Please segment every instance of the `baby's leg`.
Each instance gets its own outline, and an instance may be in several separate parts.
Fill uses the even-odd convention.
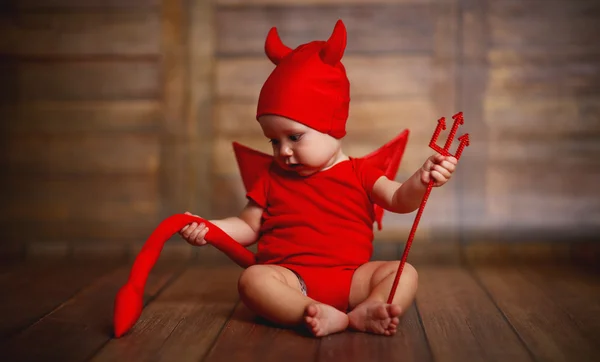
[[[238,283],[238,289],[243,302],[256,313],[273,322],[283,326],[295,326],[305,323],[311,332],[316,336],[322,336],[341,331],[346,329],[348,325],[348,316],[342,312],[329,305],[319,303],[303,294],[296,274],[286,268],[274,265],[255,265],[246,269],[241,276]]]
[[[393,262],[373,262],[367,263],[358,268],[353,277],[349,303],[352,310],[348,315],[351,328],[362,331],[387,335],[395,335],[399,322],[399,318],[407,309],[413,301],[417,290],[418,278],[417,272],[410,264],[406,263],[404,268],[391,304],[386,303],[400,262]]]

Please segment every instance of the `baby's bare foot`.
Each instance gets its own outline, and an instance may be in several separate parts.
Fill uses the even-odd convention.
[[[361,304],[348,314],[350,327],[355,330],[377,334],[381,334],[389,336],[396,334],[399,318],[402,312],[401,307],[397,305],[376,301],[369,301]]]
[[[320,337],[335,333],[340,332],[346,329],[348,325],[348,316],[344,313],[333,307],[325,304],[319,304],[315,303],[310,305],[305,309],[304,318],[306,324],[308,328],[315,336]]]

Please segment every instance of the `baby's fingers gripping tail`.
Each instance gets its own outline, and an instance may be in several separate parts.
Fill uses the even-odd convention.
[[[182,214],[176,214],[162,221],[149,237],[134,262],[127,282],[118,292],[115,299],[113,320],[115,337],[119,338],[132,328],[141,314],[143,306],[143,294],[147,279],[159,256],[166,241],[186,225],[192,222],[204,222],[210,229],[205,237],[206,241],[224,253],[240,266],[245,268],[255,263],[255,257],[250,251],[246,249],[213,224],[201,218],[192,215]]]

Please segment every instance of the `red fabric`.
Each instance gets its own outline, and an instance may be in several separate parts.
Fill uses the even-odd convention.
[[[339,163],[327,170],[305,177],[283,170],[274,163],[257,181],[246,195],[264,209],[256,258],[258,264],[277,264],[295,271],[306,281],[309,297],[345,310],[347,306],[350,284],[354,270],[359,266],[369,261],[372,254],[373,224],[375,219],[373,204],[369,197],[374,183],[384,172],[368,164],[364,159],[353,159]],[[332,285],[336,285],[337,291],[332,293]],[[302,267],[317,267],[318,269],[308,269]]]
[[[272,28],[267,37],[265,45],[265,51],[267,55],[276,66],[264,84],[260,92],[256,118],[266,114],[275,114],[291,119],[336,138],[342,138],[346,133],[345,126],[347,118],[350,99],[349,83],[344,66],[341,61],[346,45],[346,30],[343,23],[340,19],[336,24],[332,34],[328,41],[315,41],[301,45],[292,50],[284,45],[277,34],[276,28]]]
[[[408,140],[409,130],[404,130],[394,138],[376,150],[360,158],[364,163],[381,171],[390,179],[395,179]],[[233,147],[240,172],[246,191],[250,190],[252,186],[270,166],[273,160],[273,156],[261,152],[235,142],[234,141]],[[374,205],[375,219],[378,225],[378,229],[382,230],[382,220],[384,211],[379,205]]]

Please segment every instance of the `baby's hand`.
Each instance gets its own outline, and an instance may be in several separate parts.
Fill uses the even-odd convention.
[[[187,225],[182,228],[179,233],[188,243],[194,246],[203,246],[208,242],[204,238],[209,230],[207,226],[203,223],[198,224],[195,222]],[[190,215],[198,217],[197,215],[193,215],[189,212],[185,212],[186,215]]]
[[[441,186],[447,182],[451,177],[456,167],[458,161],[455,157],[449,156],[443,156],[439,154],[435,154],[427,159],[421,169],[421,181],[427,185],[432,177],[435,181],[434,186],[437,187]]]

